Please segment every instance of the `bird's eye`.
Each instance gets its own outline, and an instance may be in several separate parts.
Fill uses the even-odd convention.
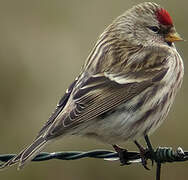
[[[159,28],[156,26],[149,26],[148,28],[154,32],[157,33],[159,32]]]

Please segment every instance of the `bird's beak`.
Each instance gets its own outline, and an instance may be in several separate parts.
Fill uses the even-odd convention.
[[[168,42],[172,42],[179,41],[183,41],[183,40],[177,32],[170,32],[166,35],[165,40]]]

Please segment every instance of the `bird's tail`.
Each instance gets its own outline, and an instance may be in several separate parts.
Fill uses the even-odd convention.
[[[3,164],[0,168],[1,169],[11,166],[17,163],[19,163],[18,168],[19,169],[23,168],[23,166],[27,164],[30,161],[40,152],[41,152],[44,147],[47,143],[47,140],[43,137],[37,137],[39,138],[35,139],[33,143],[25,149],[18,154],[18,155],[11,159],[7,162]]]

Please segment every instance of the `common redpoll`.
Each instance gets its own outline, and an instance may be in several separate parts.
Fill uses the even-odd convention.
[[[166,117],[174,100],[176,94],[182,83],[184,68],[182,60],[175,47],[173,42],[182,40],[176,31],[170,15],[165,9],[154,3],[146,2],[135,6],[114,20],[112,24],[108,26],[99,38],[96,44],[90,54],[80,74],[70,86],[60,101],[52,115],[41,130],[33,143],[12,159],[3,165],[2,168],[19,162],[19,169],[36,156],[44,147],[47,144],[61,136],[62,138],[68,135],[78,135],[95,138],[106,143],[112,144],[116,148],[115,144],[129,140],[134,141],[137,145],[137,139],[148,135],[158,128]]]

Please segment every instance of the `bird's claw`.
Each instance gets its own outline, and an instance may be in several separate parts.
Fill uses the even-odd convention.
[[[147,166],[147,158],[145,157],[145,153],[142,154],[140,151],[141,159],[141,161],[143,166],[146,170],[150,170]],[[152,162],[152,164],[153,164],[153,163]]]
[[[147,166],[147,161],[148,159],[146,155],[148,152],[150,153],[149,149],[145,148],[142,146],[136,141],[135,142],[135,143],[138,148],[140,152],[141,161],[143,166],[146,170],[150,170]],[[152,160],[152,164],[153,166],[153,162]]]

